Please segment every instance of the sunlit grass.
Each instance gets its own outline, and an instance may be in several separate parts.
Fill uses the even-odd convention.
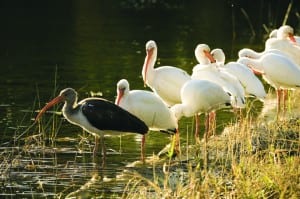
[[[158,169],[154,169],[151,177],[144,176],[137,172],[128,172],[131,179],[128,183],[122,198],[300,198],[300,140],[299,131],[300,119],[296,118],[283,121],[275,121],[267,124],[262,121],[253,121],[253,119],[247,118],[238,123],[232,125],[225,129],[222,135],[211,137],[208,142],[208,151],[209,157],[207,170],[203,167],[204,153],[203,144],[197,145],[190,150],[190,155],[195,158],[188,162],[174,164],[166,161],[161,173]],[[184,167],[182,174],[178,173],[178,168]]]

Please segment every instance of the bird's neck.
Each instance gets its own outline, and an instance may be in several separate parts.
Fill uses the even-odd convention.
[[[257,52],[253,50],[254,51],[250,51],[251,54],[250,55],[251,58],[258,59],[262,56],[264,55],[264,51],[260,52]]]
[[[202,56],[198,54],[196,54],[196,59],[200,65],[205,65],[210,64],[210,62],[208,58],[204,56]]]
[[[146,78],[146,83],[151,82],[153,78],[155,70],[154,71],[154,67],[157,57],[157,50],[154,50],[152,55],[151,56],[147,54],[147,57],[146,55],[143,67],[142,74],[144,81]]]
[[[65,118],[71,122],[73,122],[74,115],[75,117],[79,111],[80,108],[76,102],[71,103],[67,101],[66,101],[63,107],[62,112]]]

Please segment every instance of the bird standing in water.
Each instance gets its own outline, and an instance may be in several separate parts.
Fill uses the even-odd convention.
[[[169,109],[167,105],[159,96],[152,92],[144,90],[130,90],[129,86],[129,82],[125,79],[121,79],[117,84],[117,97],[115,103],[126,110],[135,115],[143,121],[151,130],[156,131],[164,132],[172,134],[176,134],[176,151],[179,152],[179,141],[178,122],[173,112]],[[171,153],[174,151],[172,149]]]
[[[129,132],[136,133],[144,135],[148,132],[148,128],[146,124],[138,118],[122,108],[107,100],[100,98],[87,98],[77,103],[77,92],[71,88],[67,88],[62,90],[59,95],[42,108],[36,118],[36,121],[50,108],[56,104],[64,101],[64,105],[62,109],[63,116],[71,123],[81,127],[88,132],[96,137],[94,152],[94,158],[98,148],[98,139],[96,138],[101,138],[102,145],[103,159],[105,159],[106,153],[104,142],[103,138],[105,134],[113,135],[117,135],[122,133]],[[144,140],[142,140],[141,147],[141,155],[143,161],[144,159]]]

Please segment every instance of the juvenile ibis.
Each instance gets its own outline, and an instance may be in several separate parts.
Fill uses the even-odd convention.
[[[64,102],[64,105],[62,109],[63,116],[71,123],[75,125],[79,126],[88,132],[95,136],[96,140],[94,152],[94,156],[98,148],[98,139],[100,136],[102,143],[102,147],[103,157],[105,158],[106,153],[103,139],[105,134],[116,135],[127,132],[130,132],[144,135],[148,132],[148,128],[146,124],[141,120],[137,117],[125,110],[111,102],[107,100],[100,98],[87,98],[77,103],[77,93],[74,89],[70,88],[66,88],[61,91],[59,95],[42,108],[36,118],[36,122],[49,108],[60,102]],[[141,152],[142,160],[144,160],[144,140],[142,140],[141,147]]]
[[[142,71],[142,75],[145,85],[147,85],[157,94],[170,106],[181,102],[180,95],[180,90],[183,84],[187,81],[191,79],[190,75],[185,71],[179,68],[172,66],[163,66],[156,68],[154,68],[155,63],[157,58],[157,46],[155,41],[151,40],[146,43],[146,55]]]

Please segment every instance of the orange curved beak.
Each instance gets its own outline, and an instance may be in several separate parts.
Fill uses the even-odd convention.
[[[293,34],[289,34],[289,39],[294,43],[296,43],[296,40]]]
[[[118,93],[116,101],[116,105],[119,105],[120,101],[122,98],[124,94],[124,90],[126,89],[120,89],[119,88]]]
[[[152,57],[153,53],[153,48],[150,48],[152,49],[147,50],[147,54],[145,63],[144,78],[144,87],[146,87],[147,75],[147,74],[149,63]]]
[[[63,101],[64,99],[64,97],[62,96],[58,96],[52,100],[46,105],[41,109],[36,118],[35,121],[38,121],[41,116],[50,108],[56,104],[58,104],[58,103]]]
[[[215,63],[216,61],[212,55],[210,54],[211,53],[205,50],[204,51],[205,56],[209,59],[211,63]]]

